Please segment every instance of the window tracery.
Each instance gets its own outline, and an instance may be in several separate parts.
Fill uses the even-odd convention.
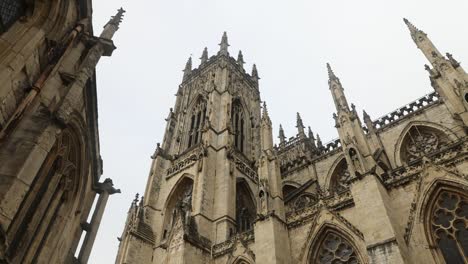
[[[332,191],[337,192],[342,192],[349,189],[349,180],[351,179],[351,175],[348,168],[348,165],[345,159],[342,159],[335,169],[335,171],[332,176],[332,181],[333,179],[332,186]]]
[[[232,126],[234,133],[234,144],[235,148],[241,152],[244,152],[245,138],[245,122],[243,109],[240,101],[239,100],[235,100],[232,105],[232,111],[231,109],[232,117]]]
[[[237,183],[236,194],[236,216],[237,232],[242,233],[251,230],[253,227],[253,223],[256,210],[253,202],[247,187],[244,182]]]
[[[17,0],[2,0],[4,1],[0,1],[0,33],[6,31],[8,27],[10,27],[20,16],[24,14],[26,7],[25,1]]]
[[[203,99],[199,99],[197,103],[193,108],[191,113],[190,124],[188,139],[188,148],[189,148],[201,142],[201,137],[203,125],[204,125],[206,116],[206,103]]]
[[[313,264],[333,264],[337,263],[348,264],[359,264],[361,263],[358,257],[355,249],[346,239],[334,232],[329,232],[326,236],[322,241],[315,255],[312,256],[310,263]]]
[[[402,160],[407,162],[411,162],[419,159],[425,156],[438,150],[443,145],[449,141],[448,137],[442,132],[432,128],[428,127],[418,126],[413,126],[408,132],[406,136],[403,146]]]
[[[468,263],[468,197],[454,192],[442,191],[436,199],[431,212],[429,222],[431,230],[431,234],[438,247],[438,249],[447,263],[456,264]]]
[[[293,206],[293,210],[298,211],[311,206],[317,203],[317,198],[310,194],[303,194],[294,200]]]

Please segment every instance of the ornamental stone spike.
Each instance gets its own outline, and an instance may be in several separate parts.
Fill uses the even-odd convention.
[[[113,36],[119,28],[121,21],[122,23],[124,13],[127,12],[122,8],[118,9],[118,10],[116,15],[111,17],[111,19],[105,24],[104,29],[100,35],[100,38],[105,39],[112,39]]]
[[[323,144],[319,134],[317,134],[317,146],[320,150],[321,149],[323,148]]]
[[[208,51],[206,46],[203,51],[201,58],[200,56],[201,64],[202,64],[206,62],[207,60],[208,62]]]
[[[411,34],[414,35],[417,33],[421,33],[425,34],[424,32],[420,30],[409,21],[408,19],[404,18],[403,19],[403,20],[407,26],[410,31]]]
[[[192,59],[190,56],[187,62],[184,71],[183,69],[184,74],[183,76],[183,80],[186,80],[190,74],[192,70]]]
[[[296,126],[298,130],[299,135],[304,136],[305,136],[305,134],[304,130],[305,126],[304,127],[303,122],[299,112],[297,112],[296,122]]]
[[[326,64],[327,66],[328,75],[329,79],[329,83],[331,80],[335,80],[339,82],[339,78],[337,78],[332,69],[329,63]]]
[[[286,136],[285,135],[284,130],[281,124],[280,123],[279,132],[280,145],[284,144],[286,140]]]
[[[251,76],[258,81],[258,79],[260,79],[258,75],[258,73],[257,69],[256,64],[253,64]]]
[[[245,63],[242,52],[243,51],[239,50],[237,61],[237,62],[241,68],[243,68],[243,64],[245,64]]]
[[[228,43],[228,39],[226,31],[225,33],[224,31],[220,45],[220,49],[218,53],[220,55],[230,56],[229,55],[228,48],[230,45]]]

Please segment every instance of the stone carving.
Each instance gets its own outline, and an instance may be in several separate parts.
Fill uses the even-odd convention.
[[[268,212],[269,191],[268,185],[268,181],[266,179],[262,179],[260,180],[259,189],[259,197],[260,205],[259,207],[260,215],[266,215]]]
[[[258,183],[259,180],[257,172],[249,165],[248,164],[249,162],[247,158],[246,158],[240,153],[236,150],[232,148],[229,148],[227,152],[227,157],[234,163],[236,168],[242,173],[256,183]],[[232,175],[233,171],[231,171]]]
[[[173,176],[174,175],[192,166],[199,160],[206,156],[207,152],[205,148],[203,146],[199,146],[199,147],[192,150],[187,153],[174,161],[172,166],[167,170],[167,177]]]
[[[317,198],[310,194],[303,194],[295,199],[292,203],[292,210],[297,211],[301,210],[307,207],[313,206],[314,205],[318,202]]]

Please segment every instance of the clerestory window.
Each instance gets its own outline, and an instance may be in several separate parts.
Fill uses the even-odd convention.
[[[23,15],[24,15],[26,7],[25,8],[25,1],[17,0],[3,0],[1,1],[0,2],[0,33],[4,32],[18,19]]]

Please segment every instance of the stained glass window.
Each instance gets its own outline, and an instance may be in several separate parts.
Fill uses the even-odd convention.
[[[467,197],[454,193],[443,191],[439,195],[432,211],[430,221],[432,232],[438,247],[447,263],[456,264],[463,264],[468,262],[468,201]]]
[[[4,32],[9,27],[24,13],[25,7],[24,1],[18,0],[3,0],[1,1],[0,2],[0,32]]]

